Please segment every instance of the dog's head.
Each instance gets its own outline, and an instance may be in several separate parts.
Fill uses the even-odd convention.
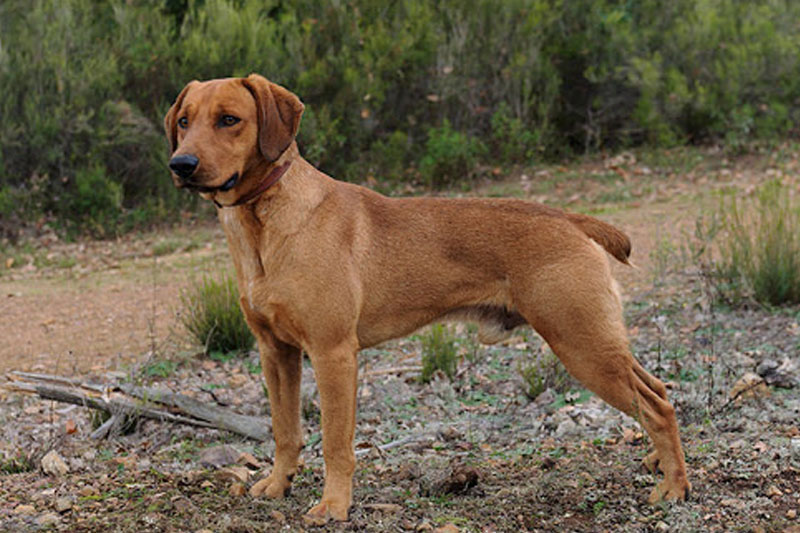
[[[204,82],[191,81],[180,93],[165,117],[165,128],[171,151],[169,165],[175,185],[198,191],[206,197],[214,199],[229,194],[228,199],[236,198],[236,190],[247,190],[246,182],[253,175],[260,175],[294,142],[304,107],[296,95],[258,75],[252,74],[246,78],[232,78],[212,80]]]

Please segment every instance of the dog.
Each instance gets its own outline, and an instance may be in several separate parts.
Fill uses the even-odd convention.
[[[388,198],[366,188],[332,179],[301,158],[295,139],[305,106],[294,93],[254,73],[247,77],[189,82],[164,117],[171,153],[169,164],[174,185],[196,192],[216,205],[235,267],[242,311],[256,338],[269,397],[276,448],[272,472],[249,488],[251,496],[284,497],[297,470],[302,446],[300,392],[302,351],[311,359],[320,396],[325,476],[322,498],[305,516],[317,523],[346,520],[351,506],[356,416],[357,354],[361,349],[407,335],[432,321],[459,319],[478,322],[481,342],[497,343],[519,326],[529,325],[542,336],[572,375],[606,402],[639,421],[651,438],[655,449],[643,461],[651,471],[661,470],[665,477],[651,491],[649,502],[685,498],[690,490],[675,414],[663,383],[648,373],[630,354],[622,308],[607,253],[627,265],[631,246],[626,234],[599,219],[517,199]]]

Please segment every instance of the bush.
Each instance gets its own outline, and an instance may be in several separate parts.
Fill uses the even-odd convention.
[[[442,324],[433,324],[426,335],[422,335],[422,369],[420,378],[423,383],[428,383],[436,372],[440,371],[451,380],[457,369],[458,360],[457,341],[448,327]]]
[[[227,354],[246,351],[252,348],[255,339],[246,322],[240,307],[238,288],[232,275],[223,275],[218,280],[205,275],[201,281],[194,283],[181,293],[182,310],[180,320],[195,342],[204,346],[207,354]]]
[[[172,189],[165,166],[166,150],[161,130],[165,112],[187,80],[261,73],[297,93],[307,106],[298,141],[309,161],[337,178],[362,181],[367,173],[402,178],[408,168],[419,168],[428,186],[441,187],[469,177],[476,162],[529,164],[540,158],[555,159],[586,152],[643,144],[665,146],[711,140],[742,151],[755,139],[771,140],[795,133],[800,117],[798,71],[800,67],[800,3],[787,0],[644,0],[629,3],[616,0],[397,1],[351,0],[346,2],[235,0],[5,0],[0,5],[0,189],[26,200],[14,209],[21,221],[60,218],[60,227],[96,231],[97,224],[71,223],[71,212],[62,208],[78,191],[77,173],[94,173],[119,186],[121,211],[109,236],[152,217],[174,216],[195,197]]]
[[[59,207],[60,217],[67,226],[67,234],[87,233],[100,238],[106,238],[114,235],[117,221],[120,215],[121,209],[122,190],[120,185],[107,177],[102,167],[96,166],[91,168],[78,170],[70,192]]]
[[[493,153],[501,162],[510,163],[528,164],[533,162],[536,156],[544,150],[541,134],[528,130],[522,120],[512,116],[508,105],[503,101],[491,119],[491,140],[494,147]]]
[[[473,171],[479,157],[486,152],[485,146],[477,139],[472,138],[463,133],[454,130],[446,119],[442,127],[429,129],[425,153],[420,162],[420,171],[426,185],[435,188],[441,188],[467,179]]]
[[[729,302],[738,303],[750,299],[772,306],[800,303],[800,203],[792,190],[774,179],[760,187],[751,198],[739,199],[733,191],[723,195],[718,208],[709,221],[700,222],[702,233],[711,238],[716,237],[716,256],[710,256],[714,251],[711,247],[707,248],[702,258],[709,262],[708,273],[717,293]]]

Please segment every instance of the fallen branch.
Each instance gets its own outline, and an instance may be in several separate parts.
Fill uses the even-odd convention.
[[[445,424],[433,424],[432,426],[421,432],[398,439],[381,445],[362,448],[355,451],[355,456],[362,456],[368,453],[374,448],[381,452],[419,442],[434,437],[440,433]]]
[[[38,395],[42,398],[67,403],[75,404],[109,413],[117,423],[120,417],[139,417],[200,427],[220,429],[241,435],[254,440],[265,441],[270,437],[265,418],[241,415],[214,405],[208,405],[183,395],[163,390],[139,387],[128,384],[108,386],[82,383],[77,379],[49,375],[12,372],[8,376],[13,380],[3,385],[7,390]],[[103,438],[115,424],[108,422],[91,434],[95,438]]]
[[[163,404],[188,414],[195,418],[209,423],[214,427],[230,431],[245,436],[254,440],[264,441],[270,438],[265,418],[242,415],[212,404],[207,404],[186,396],[168,391],[134,386],[129,384],[119,385],[119,389],[128,394],[141,400]]]
[[[380,375],[397,374],[409,372],[409,373],[420,372],[422,371],[422,365],[413,365],[409,366],[401,366],[388,368],[378,369],[363,372],[362,377],[364,379]]]

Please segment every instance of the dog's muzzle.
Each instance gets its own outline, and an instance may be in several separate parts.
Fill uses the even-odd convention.
[[[199,159],[195,156],[191,154],[182,154],[174,157],[170,160],[168,166],[183,182],[187,182],[192,175],[193,175],[199,164]]]
[[[233,188],[239,180],[239,173],[235,172],[227,181],[220,186],[216,187],[203,186],[191,179],[199,165],[199,159],[195,156],[191,154],[183,154],[174,157],[169,161],[168,166],[180,180],[181,184],[180,186],[188,188],[198,192],[207,193],[219,191],[224,192]]]

